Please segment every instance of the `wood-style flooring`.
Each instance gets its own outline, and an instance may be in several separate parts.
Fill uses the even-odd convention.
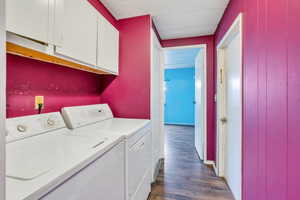
[[[166,142],[165,147],[166,155],[163,169],[161,169],[157,180],[152,187],[152,191],[149,197],[149,200],[234,200],[232,195],[225,182],[220,178],[216,176],[212,168],[205,165],[200,160],[196,152],[194,145],[194,128],[187,126],[165,126]]]

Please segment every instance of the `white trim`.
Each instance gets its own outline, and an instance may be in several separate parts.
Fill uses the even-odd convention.
[[[224,64],[223,62],[224,58],[224,49],[231,40],[237,34],[241,34],[241,38],[240,45],[241,43],[240,50],[242,51],[242,13],[238,15],[238,16],[233,23],[222,39],[217,46],[217,70],[218,74],[217,79],[218,83],[217,84],[217,93],[218,99],[220,94],[219,92],[220,88],[219,87],[219,78],[220,80],[219,72],[220,68],[222,68]],[[224,176],[224,139],[224,134],[220,134],[218,130],[219,130],[219,123],[218,118],[217,121],[217,160],[216,158],[217,174],[219,176]],[[219,117],[219,112],[217,108],[217,118]],[[242,100],[241,98],[241,102],[242,104]],[[218,104],[222,102],[217,103]],[[242,73],[242,69],[241,72]]]
[[[178,49],[195,48],[202,48],[204,51],[204,55],[203,53],[204,58],[205,74],[206,85],[205,94],[207,100],[207,86],[208,86],[207,81],[207,48],[207,44],[200,44],[198,45],[191,45],[183,46],[167,47],[163,48],[163,53],[164,53],[169,50]],[[204,143],[204,159],[204,163],[207,162],[207,116],[206,114],[205,120]],[[205,103],[205,113],[207,113],[207,101]]]
[[[5,129],[6,109],[6,47],[5,43],[6,41],[5,20],[5,0],[0,0],[0,77],[1,75],[0,82],[0,135],[0,200],[5,200]]]
[[[207,48],[207,44],[200,44],[196,45],[191,45],[183,46],[169,47],[164,47],[162,48],[164,52],[170,50],[181,49],[196,48],[205,48],[205,49]]]
[[[218,170],[216,166],[216,163],[214,163],[213,166],[214,173],[217,175]]]
[[[242,62],[243,52],[242,54],[243,48],[243,32],[242,25],[243,16],[241,12],[231,26],[217,46],[217,86],[217,124],[216,122],[217,130],[217,150],[216,169],[217,175],[221,177],[225,177],[225,154],[224,154],[226,142],[225,136],[226,132],[224,129],[225,127],[221,123],[219,119],[224,112],[226,115],[226,111],[222,105],[226,103],[224,98],[222,98],[224,91],[223,87],[227,87],[220,83],[220,78],[222,74],[220,74],[220,69],[224,70],[224,63],[225,57],[224,59],[225,50],[228,45],[232,40],[234,38],[238,35],[240,36],[240,49],[241,61],[240,65],[241,69],[240,75],[241,79],[241,85],[243,85],[243,71]],[[241,88],[241,97],[240,102],[242,106],[243,104],[242,95],[244,94]],[[241,139],[241,156],[242,156],[243,142],[242,144],[243,139]],[[243,138],[242,129],[242,119],[241,122],[241,138]],[[241,159],[241,165],[243,169],[243,161],[242,163],[243,157]],[[240,188],[242,194],[242,179]],[[243,115],[243,108],[241,111],[241,118]],[[241,173],[241,180],[242,178],[242,168],[240,172]],[[235,197],[240,199],[243,197]],[[223,79],[226,77],[222,77]]]
[[[243,15],[241,12],[236,18],[224,36],[223,36],[222,40],[218,43],[217,48],[218,49],[220,49],[227,45],[230,40],[234,35],[238,33],[242,33],[242,25]]]
[[[213,165],[214,167],[215,163],[215,162],[211,160],[207,160],[203,162],[205,163],[203,164],[209,165]]]
[[[165,157],[165,140],[164,123],[164,103],[165,99],[164,86],[164,54],[161,46],[160,57],[160,69],[161,75],[160,90],[162,99],[161,100],[161,134],[161,156],[160,156],[163,160]],[[160,44],[158,40],[157,40],[159,44]]]
[[[159,160],[163,159],[165,154],[164,145],[164,121],[163,116],[164,110],[163,99],[163,74],[164,72],[162,63],[161,58],[162,60],[161,51],[161,46],[157,37],[153,30],[151,30],[151,110],[151,119],[153,124],[154,119],[155,121],[155,125],[153,126],[152,124],[152,137],[152,141],[158,141],[156,140],[155,139],[156,135],[153,135],[154,133],[154,128],[157,124],[159,124],[160,128],[159,129],[159,133],[155,133],[160,135],[159,142],[160,142],[159,146],[155,146],[155,149],[152,150],[152,181],[156,181],[155,180],[156,167],[159,161]],[[160,66],[154,66],[153,65],[153,59],[154,61],[153,53],[154,51],[158,51],[157,53],[159,61]],[[159,81],[159,85],[157,85],[154,81]],[[157,111],[157,106],[159,106],[159,111]],[[156,99],[157,95],[160,100]],[[157,119],[161,120],[158,122]],[[155,68],[159,67],[159,69]],[[153,144],[152,147],[154,147]]]

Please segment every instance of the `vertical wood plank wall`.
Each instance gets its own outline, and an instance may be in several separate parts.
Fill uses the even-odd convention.
[[[215,36],[217,45],[235,18],[240,12],[244,12],[244,48],[243,53],[244,99],[243,140],[244,144],[243,153],[243,200],[298,200],[300,196],[299,170],[300,162],[298,158],[300,153],[300,119],[299,115],[300,111],[300,58],[299,54],[300,50],[300,1],[296,0],[232,0],[229,5],[219,25]]]

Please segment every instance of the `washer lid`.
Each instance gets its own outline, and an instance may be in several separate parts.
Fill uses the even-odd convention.
[[[29,138],[6,144],[6,176],[12,178],[23,180],[31,180],[36,178],[48,172],[56,167],[56,164],[60,158],[60,157],[64,156],[64,150],[62,145],[63,137],[67,137],[60,134],[55,134],[61,131],[53,131],[51,133]]]

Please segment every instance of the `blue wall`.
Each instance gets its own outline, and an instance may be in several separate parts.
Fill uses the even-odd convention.
[[[195,90],[195,86],[194,77],[195,73],[194,68],[181,68],[177,69],[166,69],[165,72],[165,124],[189,125],[194,125],[194,108]]]

